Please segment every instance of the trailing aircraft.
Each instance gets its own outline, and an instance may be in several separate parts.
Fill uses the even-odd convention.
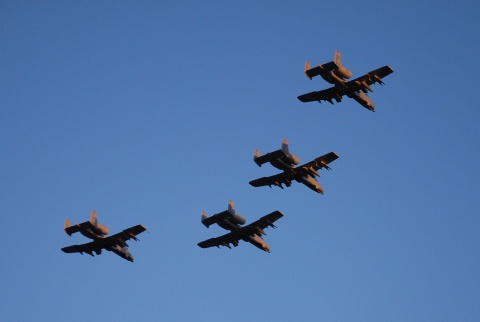
[[[360,77],[353,80],[347,81],[352,75],[351,71],[342,65],[340,52],[336,51],[334,61],[312,68],[307,60],[305,64],[304,73],[310,80],[314,77],[320,75],[326,81],[336,86],[324,90],[311,92],[297,97],[301,102],[322,101],[327,101],[333,105],[333,100],[341,102],[343,96],[345,95],[355,100],[369,110],[374,111],[375,107],[367,92],[374,92],[370,85],[377,83],[383,85],[382,79],[392,73],[393,69],[389,66],[385,66],[372,71]]]
[[[245,217],[235,212],[233,201],[229,200],[228,206],[228,210],[222,212],[208,217],[206,213],[203,211],[201,221],[208,229],[210,225],[217,223],[221,227],[227,230],[230,230],[230,232],[222,236],[206,240],[198,243],[199,247],[204,248],[224,246],[230,248],[231,248],[230,244],[237,248],[239,240],[243,240],[252,244],[265,252],[270,252],[270,248],[266,241],[261,236],[267,234],[263,231],[267,227],[277,228],[273,223],[284,215],[278,210],[273,212],[246,226],[242,226],[246,221]]]
[[[335,152],[331,152],[315,159],[303,165],[296,167],[296,166],[300,161],[297,156],[289,152],[288,141],[284,139],[282,142],[282,148],[273,152],[267,153],[261,157],[258,149],[254,150],[254,162],[259,166],[268,162],[273,166],[283,171],[282,173],[267,177],[263,177],[249,182],[253,187],[267,186],[277,186],[283,189],[283,184],[288,187],[290,187],[293,180],[304,184],[311,189],[321,194],[324,192],[322,187],[318,181],[314,178],[320,176],[318,170],[325,168],[330,171],[328,164],[340,157]]]
[[[93,239],[93,241],[89,243],[78,245],[74,245],[62,248],[65,253],[86,253],[94,257],[93,252],[100,256],[102,249],[113,252],[125,259],[132,262],[134,259],[128,248],[127,240],[132,239],[138,241],[139,240],[135,237],[147,229],[143,225],[137,225],[126,229],[121,232],[107,237],[109,230],[106,226],[99,223],[98,224],[97,213],[93,210],[89,221],[77,224],[72,226],[70,220],[66,218],[64,229],[66,233],[70,236],[75,233],[79,232],[87,238]]]

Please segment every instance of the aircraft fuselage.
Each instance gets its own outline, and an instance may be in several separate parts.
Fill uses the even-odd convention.
[[[125,241],[119,240],[115,240],[115,243],[113,243],[102,235],[97,234],[90,229],[84,229],[80,227],[80,233],[84,236],[90,239],[94,240],[94,242],[99,244],[108,251],[112,251],[121,257],[129,261],[133,262],[133,256],[129,250],[128,245]],[[99,253],[96,254],[99,255]]]
[[[271,158],[269,161],[270,164],[276,168],[280,170],[287,171],[294,168],[296,166],[295,165],[299,164],[300,160],[297,156],[289,152],[288,153],[288,148],[287,146],[286,150],[283,150],[283,154],[281,157],[275,158]]]
[[[320,184],[313,176],[308,175],[301,178],[301,182],[307,186],[309,188],[317,192],[318,193],[323,194],[324,192],[322,187]]]
[[[272,159],[270,162],[271,165],[280,170],[286,171],[291,169],[295,167],[289,162],[288,163],[284,161],[283,162],[283,158],[275,158],[277,159]]]
[[[121,257],[129,261],[133,262],[134,259],[133,256],[127,247],[123,247],[117,244],[118,245],[112,245],[110,249],[109,248],[105,248],[115,253]]]
[[[244,240],[249,242],[258,248],[265,251],[269,253],[270,252],[270,248],[268,244],[264,239],[259,236],[254,234],[253,236],[249,236],[247,241],[245,238]]]
[[[302,183],[314,191],[319,193],[323,195],[323,189],[322,187],[315,177],[312,176],[308,174],[305,176],[303,176],[298,179],[294,179],[297,181]],[[277,168],[281,170],[282,170],[286,172],[290,171],[294,171],[295,167],[291,166],[287,168]],[[291,184],[287,184],[288,187]]]
[[[347,96],[354,99],[356,101],[364,107],[372,111],[374,111],[375,107],[372,101],[368,95],[362,91],[350,91],[352,92],[347,92]]]
[[[326,71],[320,74],[321,77],[326,81],[331,84],[338,86],[342,86],[345,84],[345,80],[342,78],[336,75],[334,71],[333,70],[331,71]]]
[[[81,228],[79,230],[82,235],[90,239],[96,240],[104,237],[102,235],[96,233],[91,229],[84,229],[79,225],[77,225]]]
[[[336,84],[336,87],[341,88],[345,88],[346,96],[353,99],[359,103],[359,104],[368,109],[372,111],[374,111],[375,108],[373,102],[367,94],[367,93],[363,91],[358,91],[354,90],[351,86],[349,86],[347,82],[344,82],[340,84]],[[336,99],[337,103],[341,101],[341,95],[339,95]]]
[[[227,219],[225,219],[217,222],[218,225],[224,229],[229,230],[236,235],[241,239],[252,244],[260,249],[270,253],[270,248],[268,244],[264,239],[259,236],[255,234],[251,235],[244,233],[242,229],[243,227],[235,223],[234,223]]]

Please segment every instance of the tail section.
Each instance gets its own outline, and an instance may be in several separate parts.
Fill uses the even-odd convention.
[[[307,72],[311,69],[311,66],[309,62],[310,61],[306,61],[305,63],[304,70],[305,75],[311,80],[312,80],[312,76]]]
[[[208,228],[209,226],[205,221],[208,217],[207,213],[204,211],[202,211],[201,220],[202,224],[203,224]]]
[[[64,230],[70,237],[71,235],[72,234],[68,228],[71,227],[71,223],[69,219],[67,218],[64,225]]]
[[[341,59],[341,55],[339,51],[335,51],[335,55],[334,62],[336,66],[336,69],[334,70],[334,74],[339,77],[341,78],[340,82],[344,82],[345,79],[348,79],[352,77],[352,73],[349,69],[342,65]]]
[[[289,153],[288,142],[286,139],[283,139],[282,144],[282,151],[286,152],[284,153]]]
[[[342,66],[341,57],[341,56],[340,52],[336,50],[335,53],[334,59],[334,63],[338,66]]]
[[[236,213],[234,204],[232,200],[229,200],[228,207],[228,212],[231,216],[229,219],[235,223],[239,225],[241,225],[245,224],[246,220],[246,218],[241,215],[237,213]]]
[[[94,230],[95,230],[97,234],[104,235],[108,235],[109,231],[109,228],[106,226],[99,223],[98,222],[98,217],[96,212],[92,210],[91,218],[90,219],[90,223],[94,226]]]
[[[257,158],[261,157],[260,156],[260,151],[257,149],[255,149],[254,154],[254,162],[256,162]],[[261,164],[258,165],[261,166]]]
[[[228,205],[228,212],[232,214],[233,215],[235,215],[235,211],[234,202],[231,200],[229,200]]]
[[[98,224],[98,217],[96,212],[94,211],[92,211],[91,215],[90,222],[93,226],[97,226]]]

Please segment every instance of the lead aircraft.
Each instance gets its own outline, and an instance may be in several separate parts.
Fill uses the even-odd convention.
[[[389,66],[385,66],[372,71],[360,77],[353,80],[347,81],[352,75],[351,71],[342,65],[340,52],[336,51],[334,61],[312,68],[307,60],[305,64],[304,72],[310,80],[314,77],[320,75],[326,81],[336,86],[324,90],[311,92],[297,97],[301,102],[322,101],[327,101],[333,105],[333,99],[340,103],[343,95],[345,95],[355,100],[369,110],[374,111],[375,107],[367,92],[373,92],[371,85],[377,83],[384,85],[381,79],[392,73],[393,69]]]
[[[97,213],[93,210],[89,221],[82,223],[76,224],[72,226],[69,219],[66,219],[64,229],[66,233],[70,236],[74,233],[80,232],[84,236],[93,240],[92,242],[79,245],[74,245],[62,248],[65,253],[86,253],[94,257],[93,252],[100,256],[102,249],[113,252],[125,259],[132,262],[134,259],[128,248],[127,240],[132,239],[136,241],[139,240],[135,237],[147,229],[143,225],[137,225],[129,228],[121,232],[107,237],[109,230],[106,226],[99,223],[98,224]]]
[[[304,184],[311,189],[323,195],[323,188],[315,178],[320,176],[317,170],[324,168],[330,170],[329,164],[339,157],[335,152],[331,152],[315,159],[301,166],[295,167],[300,161],[298,157],[289,152],[288,141],[284,139],[282,142],[282,148],[273,152],[267,153],[261,157],[259,150],[254,150],[254,162],[259,166],[268,162],[278,169],[283,170],[283,172],[279,174],[267,177],[263,177],[249,182],[253,187],[267,186],[277,186],[283,189],[283,184],[290,187],[293,180]]]
[[[265,252],[270,252],[270,248],[266,241],[260,235],[267,235],[263,230],[267,227],[277,228],[273,223],[284,215],[278,210],[273,212],[246,226],[242,226],[246,221],[245,217],[235,212],[233,201],[229,200],[228,206],[228,210],[222,212],[208,217],[206,213],[203,211],[201,221],[208,229],[210,225],[217,223],[221,227],[227,230],[230,230],[230,233],[224,235],[216,238],[212,238],[198,243],[199,247],[204,248],[224,246],[230,248],[231,248],[230,244],[237,248],[239,240],[243,240],[252,244]]]

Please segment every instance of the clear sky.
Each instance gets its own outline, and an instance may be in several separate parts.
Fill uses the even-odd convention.
[[[1,1],[0,8],[0,219],[1,234],[0,315],[1,321],[478,321],[480,317],[479,120],[480,2],[474,1],[396,1],[141,1]],[[303,73],[305,59],[315,65],[332,61],[335,49],[341,52],[344,65],[357,76],[387,64],[395,70],[382,85],[374,85],[371,97],[377,107],[374,114],[346,97],[341,104],[300,103],[296,96],[330,86],[319,77],[309,81]],[[295,182],[289,189],[250,187],[249,180],[277,173],[269,164],[260,168],[252,161],[255,147],[263,153],[279,149],[284,138],[290,142],[290,150],[304,162],[334,150],[340,157],[319,179],[326,193],[322,196]],[[236,249],[199,249],[197,242],[226,233],[216,225],[207,229],[199,222],[202,210],[211,215],[225,210],[230,198],[249,223],[276,209],[284,212],[275,229],[266,229],[270,255],[242,241]],[[110,252],[94,257],[61,253],[60,248],[89,241],[79,234],[70,237],[61,230],[67,216],[73,223],[87,221],[93,209],[113,233],[140,223],[149,229],[129,244],[136,261],[132,264]]]

